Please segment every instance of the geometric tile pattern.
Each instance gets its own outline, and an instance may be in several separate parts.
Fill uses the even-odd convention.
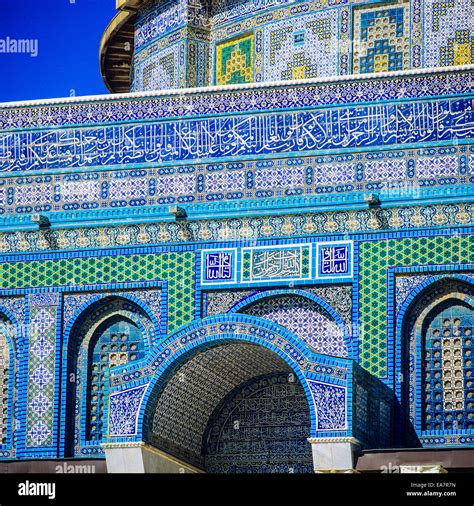
[[[389,181],[396,185],[400,183],[407,187],[440,186],[447,177],[453,178],[451,184],[465,184],[466,160],[460,148],[451,148],[447,154],[442,154],[448,150],[431,150],[425,153],[418,150],[406,150],[403,157],[398,150],[380,153],[375,161],[373,153],[347,154],[343,157],[325,156],[312,157],[294,156],[291,160],[277,159],[266,161],[264,166],[258,161],[224,163],[217,172],[214,164],[201,163],[188,167],[186,173],[173,169],[159,170],[151,168],[114,171],[77,173],[72,182],[70,174],[56,174],[55,179],[56,185],[52,185],[50,177],[35,178],[35,192],[25,192],[28,180],[20,176],[9,179],[8,200],[0,201],[0,211],[23,214],[44,211],[66,211],[114,208],[136,208],[141,206],[218,200],[247,200],[256,198],[334,192],[383,190]]]
[[[201,29],[209,29],[210,2],[206,0],[167,0],[163,2],[151,1],[141,7],[137,13],[135,23],[133,65],[132,91],[137,91],[180,88],[178,87],[205,85],[208,47],[207,40],[209,35]]]
[[[326,310],[319,306],[314,302],[306,298],[294,296],[285,296],[266,299],[245,309],[245,313],[272,321],[288,329],[317,352],[323,354],[342,357],[348,357],[348,352],[342,331]]]
[[[366,370],[379,377],[385,377],[387,373],[387,354],[386,343],[387,321],[386,309],[387,305],[386,273],[387,267],[418,265],[452,264],[470,262],[474,262],[474,236],[460,236],[456,238],[439,236],[391,240],[369,241],[360,243],[360,317],[361,321],[360,350],[360,363]],[[375,292],[378,296],[374,297]]]
[[[227,396],[237,388],[255,377],[281,372],[288,376],[293,370],[276,354],[261,346],[235,342],[209,348],[195,354],[174,372],[159,396],[152,415],[150,440],[165,451],[198,465],[202,465],[202,449],[206,430],[211,416]]]
[[[138,90],[142,91],[180,88],[180,76],[179,69],[181,44],[176,44],[155,53],[152,58],[150,58],[141,63],[135,65],[133,77],[133,90]]]
[[[352,324],[352,294],[350,286],[322,286],[320,287],[308,288],[302,291],[311,293],[320,298],[334,309],[348,327]],[[206,312],[204,316],[210,316],[223,313],[227,313],[232,307],[250,295],[265,292],[265,289],[251,289],[245,290],[237,289],[228,291],[222,290],[216,291],[212,291],[205,293],[205,306]],[[245,312],[244,309],[239,312]]]
[[[397,366],[397,371],[403,373],[404,381],[396,385],[397,393],[409,422],[410,430],[415,429],[418,438],[423,446],[461,446],[473,443],[472,432],[474,428],[474,407],[473,403],[474,391],[472,357],[474,322],[472,273],[467,280],[463,273],[454,278],[451,271],[438,276],[425,275],[426,282],[411,295],[416,297],[411,307],[404,303],[406,325],[398,333],[399,348],[404,358]],[[407,424],[402,421],[401,427]],[[427,285],[424,290],[419,289]]]
[[[236,39],[218,44],[216,48],[217,59],[216,62],[216,83],[219,85],[225,85],[247,83],[252,82],[253,76],[254,44],[254,34],[247,34]]]
[[[76,318],[79,313],[79,308],[86,305],[93,299],[99,297],[105,300],[108,297],[119,297],[126,298],[131,296],[135,299],[139,299],[148,310],[159,321],[162,311],[162,289],[147,288],[143,290],[138,289],[134,290],[120,291],[114,291],[112,292],[103,290],[94,292],[90,290],[86,292],[81,292],[70,294],[64,294],[63,299],[63,327],[67,328],[73,318]],[[162,336],[154,336],[155,339],[159,339]]]
[[[268,239],[289,235],[296,237],[306,237],[308,233],[343,233],[406,230],[422,227],[430,227],[448,224],[465,226],[474,220],[474,208],[470,204],[460,203],[452,207],[441,204],[419,205],[408,208],[372,208],[359,210],[312,212],[303,214],[272,216],[263,215],[257,218],[243,214],[239,219],[229,218],[220,219],[218,228],[212,221],[205,219],[189,222],[185,230],[175,223],[138,223],[134,225],[114,225],[79,228],[75,230],[65,229],[30,231],[14,231],[0,235],[0,252],[16,253],[25,251],[50,252],[53,244],[64,250],[75,250],[79,247],[97,249],[110,247],[119,248],[126,246],[173,243],[178,244],[186,243],[191,236],[198,241],[206,243],[210,240],[242,240],[250,237]],[[406,197],[416,196],[417,187],[408,186],[392,190]]]
[[[467,65],[474,63],[474,29],[463,29],[461,30],[456,30],[453,37],[448,39],[446,45],[440,48],[440,63],[442,66]]]
[[[286,19],[267,25],[263,31],[263,42],[264,46],[263,61],[263,73],[265,81],[278,81],[329,76],[338,74],[338,59],[337,55],[338,21],[339,13],[337,9],[327,12],[319,12],[297,18]]]
[[[83,257],[70,259],[0,263],[2,278],[0,285],[4,288],[15,286],[19,288],[50,286],[64,286],[70,284],[72,279],[76,285],[142,281],[167,280],[169,284],[169,326],[172,330],[192,320],[193,316],[193,253],[171,253],[159,255],[142,255],[126,256],[122,255],[98,257]]]
[[[470,0],[423,0],[423,13],[425,25],[423,45],[424,59],[424,67],[437,67],[470,64],[474,63],[474,27],[472,21],[474,17],[474,2]]]
[[[273,87],[236,90],[232,93],[233,103],[229,105],[229,94],[224,91],[209,93],[167,94],[129,99],[117,98],[84,103],[80,101],[51,106],[43,104],[20,107],[0,108],[0,129],[5,130],[60,126],[83,125],[97,125],[99,117],[111,122],[126,122],[191,117],[198,111],[205,115],[217,115],[231,108],[232,112],[276,111],[291,108],[326,106],[336,104],[365,104],[369,95],[375,101],[380,101],[399,98],[402,88],[404,99],[438,97],[441,88],[444,93],[467,94],[472,87],[473,73],[436,73],[422,77],[407,75],[390,80],[375,79],[362,82],[355,80],[336,82],[324,82],[301,85],[288,83],[288,87],[282,88]],[[2,163],[2,168],[10,166],[14,160],[6,156],[7,165]]]
[[[58,294],[40,294],[29,296],[30,319],[29,332],[29,354],[28,369],[29,373],[28,392],[27,437],[27,447],[49,446],[53,444],[52,436],[54,419],[53,414],[54,392],[55,385],[54,378],[56,363],[55,347],[56,343],[56,321],[59,299]]]
[[[410,67],[410,4],[406,1],[402,4],[387,5],[381,6],[370,6],[354,10],[354,39],[353,72],[357,74],[402,70]]]

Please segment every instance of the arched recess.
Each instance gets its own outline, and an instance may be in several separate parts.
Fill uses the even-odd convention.
[[[173,371],[166,374],[168,378],[157,393],[151,408],[146,435],[147,442],[171,455],[208,472],[254,472],[313,472],[311,446],[307,440],[311,434],[311,421],[310,406],[306,392],[294,369],[278,354],[261,345],[242,341],[233,340],[198,347],[188,354]]]
[[[15,343],[21,339],[20,330],[16,321],[8,310],[0,306],[0,452],[5,449],[5,453],[12,449],[12,445],[13,429],[15,425],[16,415],[14,408],[17,391],[16,381],[18,362],[16,358],[17,349]],[[7,452],[2,456],[10,456]]]
[[[352,436],[352,417],[347,408],[350,395],[349,384],[353,377],[353,361],[346,359],[316,354],[302,341],[286,329],[270,321],[244,314],[221,314],[196,321],[177,331],[167,339],[156,345],[142,363],[129,364],[122,369],[112,371],[112,391],[110,395],[108,437],[105,445],[110,465],[117,469],[124,469],[121,465],[117,468],[112,454],[121,448],[146,443],[197,462],[206,455],[202,445],[211,419],[219,419],[219,407],[226,398],[237,398],[245,389],[246,382],[260,381],[261,377],[287,375],[289,384],[300,383],[310,418],[309,438],[336,436],[340,438]],[[205,409],[199,408],[200,419],[190,424],[199,428],[196,438],[189,436],[185,426],[173,436],[173,431],[189,418],[188,413],[193,413],[198,401],[185,404],[185,399],[195,399],[197,394],[182,389],[199,390],[205,382],[212,398]],[[164,419],[155,419],[156,408],[161,402],[159,411]],[[290,471],[287,457],[286,472]],[[232,356],[231,366],[225,366],[229,361]],[[153,423],[156,429],[151,435]],[[173,392],[184,393],[172,396]],[[297,396],[301,399],[300,390]]]
[[[251,315],[272,321],[284,327],[297,336],[314,351],[321,354],[346,358],[353,358],[352,342],[347,327],[341,318],[328,303],[315,295],[301,290],[271,290],[251,295],[234,306],[231,311]]]
[[[474,287],[468,278],[442,278],[420,287],[406,301],[404,311],[399,314],[401,333],[399,337],[400,371],[404,380],[398,387],[398,394],[401,401],[401,410],[403,433],[398,436],[406,441],[410,433],[415,433],[421,445],[440,446],[472,443],[474,439],[464,437],[474,433],[474,368],[471,360],[474,350],[472,334],[474,330]]]
[[[103,451],[100,445],[104,439],[107,431],[108,405],[108,397],[110,382],[110,368],[142,360],[146,355],[153,340],[155,326],[149,314],[136,302],[122,296],[106,296],[96,298],[84,307],[66,329],[65,338],[67,345],[67,370],[66,395],[64,406],[66,424],[64,433],[66,456],[101,455]]]

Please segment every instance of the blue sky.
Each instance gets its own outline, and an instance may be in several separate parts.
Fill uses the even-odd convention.
[[[101,35],[115,13],[115,0],[0,0],[0,102],[35,99],[100,94],[108,93],[100,76],[98,58],[98,51]],[[30,44],[23,47],[31,53],[5,53],[8,42],[8,50],[15,49],[12,40],[33,40]],[[35,51],[36,43],[38,54],[34,57],[30,54]]]

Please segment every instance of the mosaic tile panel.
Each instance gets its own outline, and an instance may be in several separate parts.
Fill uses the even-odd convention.
[[[474,290],[469,281],[473,274],[463,269],[462,273],[447,272],[438,276],[425,275],[425,281],[429,280],[430,284],[421,292],[417,291],[415,302],[404,315],[407,325],[396,336],[404,357],[397,371],[408,379],[402,383],[397,383],[397,393],[409,422],[405,422],[401,419],[398,427],[401,433],[408,431],[403,427],[409,424],[408,434],[414,427],[419,441],[425,447],[465,446],[473,444],[472,431],[474,424],[474,406],[472,402],[474,391],[472,360],[472,336],[474,321],[474,312],[472,307]]]
[[[220,43],[216,48],[216,83],[219,85],[225,85],[247,83],[252,82],[253,78],[254,56],[254,34],[247,34],[239,38]]]
[[[132,91],[143,91],[180,88],[181,84],[181,78],[180,69],[184,61],[184,46],[180,42],[165,49],[158,51],[150,58],[134,65],[134,76],[133,80]]]
[[[256,38],[255,81],[259,82],[270,78],[263,76],[268,69],[271,73],[274,63],[269,62],[268,53],[269,44],[264,41],[264,32],[273,32],[273,27],[279,25],[285,20],[291,20],[293,24],[299,24],[301,20],[307,19],[308,37],[300,29],[295,35],[296,45],[302,45],[305,38],[314,38],[317,46],[323,46],[323,52],[315,53],[311,45],[306,44],[303,55],[301,50],[297,57],[293,56],[288,59],[282,54],[289,66],[281,72],[286,75],[283,79],[292,79],[294,74],[302,73],[298,60],[307,59],[308,73],[322,72],[330,66],[336,69],[333,75],[350,73],[350,8],[345,6],[331,9],[326,7],[323,11],[321,1],[297,1],[260,3],[248,2],[242,2],[239,6],[245,13],[241,19],[233,18],[229,11],[228,23],[224,24],[219,21],[221,13],[215,13],[214,22],[211,32],[211,39],[217,43],[228,38],[242,35],[245,31],[254,30]],[[320,39],[328,36],[329,31],[332,37],[336,37],[333,47],[321,43]],[[334,20],[334,29],[330,28],[327,19],[319,19],[324,15]],[[317,71],[316,66],[321,67]]]
[[[450,303],[444,306],[431,323],[426,333],[425,380],[427,384],[425,388],[428,398],[425,402],[425,429],[450,429],[454,426],[458,429],[474,429],[474,406],[471,399],[474,394],[474,388],[468,389],[467,382],[472,387],[472,354],[473,350],[472,335],[474,328],[474,310]],[[436,420],[436,415],[441,412],[443,416],[442,424]],[[465,412],[465,408],[469,403],[472,413]]]
[[[111,397],[110,402],[110,417],[109,434],[113,436],[130,436],[135,435],[137,431],[136,420],[136,414],[137,412],[144,393],[148,385],[146,385],[124,391]]]
[[[261,292],[261,290],[255,289],[251,289],[247,290],[214,291],[205,294],[206,306],[206,316],[210,316],[223,313],[227,313],[233,306],[246,297],[252,294]]]
[[[119,255],[112,257],[82,257],[69,259],[23,262],[8,262],[0,264],[0,270],[2,277],[3,288],[10,288],[14,286],[20,288],[50,286],[66,286],[72,283],[79,285],[119,282],[162,280],[168,280],[169,312],[169,321],[170,331],[189,322],[193,317],[193,296],[194,286],[193,253],[172,253],[160,255],[137,255],[129,256]]]
[[[424,67],[436,67],[458,65],[465,65],[474,63],[474,28],[472,20],[474,19],[474,3],[470,0],[423,0],[423,15],[425,22],[424,38],[423,42],[424,48]]]
[[[400,4],[386,4],[382,6],[370,6],[354,10],[354,36],[353,59],[353,72],[357,74],[393,71],[410,68],[410,5],[408,1]]]
[[[317,416],[318,430],[325,431],[342,430],[347,427],[346,410],[347,396],[347,392],[346,388],[315,381],[309,381],[308,383],[317,407]]]
[[[447,273],[442,273],[437,275],[432,273],[421,275],[412,274],[407,276],[401,275],[397,275],[395,278],[395,300],[396,312],[398,316],[402,304],[413,291],[424,282],[425,282],[428,277],[433,281],[442,279],[450,275]],[[474,284],[474,274],[464,272],[462,277],[471,279]]]
[[[386,303],[386,271],[389,266],[452,264],[470,262],[474,261],[474,236],[459,236],[455,237],[433,237],[404,239],[400,240],[368,241],[360,244],[360,300],[361,338],[360,362],[363,367],[373,374],[379,377],[385,377],[387,373],[387,354],[385,338],[387,328]],[[372,297],[375,292],[379,297]]]
[[[285,20],[267,25],[263,31],[263,76],[265,81],[275,81],[333,76],[338,74],[338,31],[339,11],[334,9],[330,11],[317,12],[313,14]]]
[[[103,299],[110,297],[124,297],[122,298],[132,297],[141,301],[159,321],[162,311],[161,302],[162,304],[162,290],[152,288],[143,290],[111,291],[91,291],[69,294],[63,293],[63,327],[66,328],[71,321],[76,318],[81,307],[99,296]],[[162,336],[154,336],[156,340]]]
[[[262,300],[244,310],[245,313],[272,321],[288,329],[317,352],[328,355],[343,357],[348,357],[347,347],[341,329],[327,311],[309,299],[296,296],[285,296]]]
[[[74,448],[74,455],[79,456],[104,454],[99,442],[104,441],[107,431],[109,404],[110,368],[116,366],[124,367],[145,357],[152,342],[154,330],[150,316],[136,303],[118,296],[112,296],[97,301],[82,312],[67,334],[68,341],[63,354],[63,361],[68,364],[68,374],[73,374],[77,379],[76,383],[67,383],[66,405],[63,411],[68,423],[65,439],[67,448]]]
[[[30,313],[28,363],[28,384],[27,403],[28,407],[27,418],[27,447],[48,447],[53,445],[54,417],[55,376],[56,360],[56,339],[57,315],[59,300],[59,295],[54,293],[30,295],[28,299]]]
[[[27,312],[26,296],[18,297],[4,297],[0,298],[0,352],[0,445],[4,445],[0,452],[0,456],[4,458],[13,458],[17,453],[18,433],[25,431],[26,420],[22,417],[18,417],[19,395],[26,393],[18,390],[19,380],[19,365],[22,357],[21,352],[24,348],[20,345],[28,327],[26,322]],[[16,325],[11,324],[14,318]],[[12,318],[6,316],[7,312]]]
[[[92,338],[92,362],[89,372],[90,395],[87,408],[88,414],[87,439],[91,441],[101,441],[106,436],[104,422],[106,413],[105,409],[108,399],[109,368],[120,365],[124,365],[132,361],[141,359],[145,356],[146,346],[139,328],[132,322],[125,319],[117,322],[114,318],[106,327],[96,331],[97,335]]]
[[[348,327],[352,322],[352,290],[351,286],[321,286],[319,287],[304,288],[303,292],[307,292],[315,295],[329,304],[341,318]],[[207,316],[219,314],[226,313],[239,302],[254,294],[265,293],[266,289],[248,289],[246,290],[231,290],[213,291],[205,294]]]

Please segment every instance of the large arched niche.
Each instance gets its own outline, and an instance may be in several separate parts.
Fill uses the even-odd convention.
[[[110,380],[110,369],[115,366],[125,366],[130,363],[144,358],[150,347],[154,333],[154,326],[150,315],[133,300],[118,296],[105,296],[94,301],[79,314],[67,332],[67,381],[65,405],[66,425],[65,437],[66,456],[102,455],[103,451],[101,445],[107,433],[108,399]]]
[[[231,341],[208,346],[188,354],[178,367],[168,374],[166,380],[151,402],[150,414],[147,418],[145,436],[146,441],[163,452],[207,472],[247,473],[270,472],[312,472],[311,446],[307,440],[311,431],[311,418],[307,394],[294,370],[278,354],[263,346],[242,341]]]
[[[300,339],[313,351],[320,354],[345,358],[351,357],[351,345],[349,337],[346,333],[347,329],[342,320],[330,306],[320,299],[313,296],[307,296],[300,293],[273,293],[267,294],[263,292],[246,299],[236,306],[233,311],[269,320],[287,329]]]
[[[402,321],[399,347],[402,383],[398,385],[398,393],[401,400],[401,410],[403,433],[398,435],[402,441],[413,443],[413,437],[418,438],[421,445],[455,445],[458,439],[474,433],[474,369],[472,359],[474,351],[473,341],[474,323],[474,285],[466,280],[446,277],[434,281],[415,292],[400,317]],[[469,443],[463,439],[462,444]]]

